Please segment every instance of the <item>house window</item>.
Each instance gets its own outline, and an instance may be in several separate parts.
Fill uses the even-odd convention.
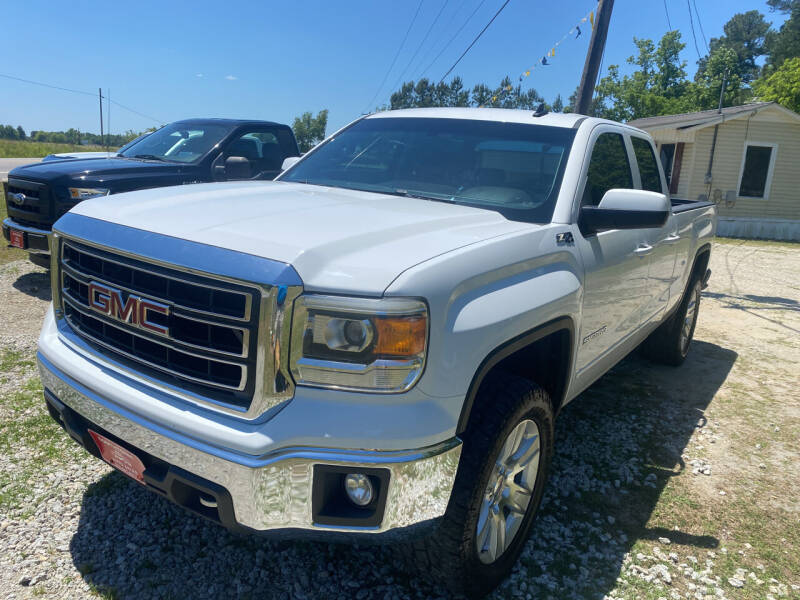
[[[741,170],[738,197],[765,199],[768,197],[772,176],[777,148],[776,144],[753,142],[747,142],[745,147]]]

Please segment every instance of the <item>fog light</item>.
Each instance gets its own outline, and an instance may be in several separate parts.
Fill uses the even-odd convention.
[[[357,473],[351,473],[346,475],[344,482],[344,486],[348,496],[351,501],[358,506],[366,506],[373,500],[374,492],[372,484],[368,476]]]

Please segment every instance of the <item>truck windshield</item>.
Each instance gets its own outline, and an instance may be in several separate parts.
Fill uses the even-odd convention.
[[[537,125],[461,119],[381,117],[364,119],[336,135],[279,178],[284,181],[361,190],[461,204],[498,211],[510,220],[545,223],[551,220],[565,164],[575,133],[573,129]]]
[[[173,162],[191,163],[200,159],[229,133],[231,128],[218,124],[172,123],[150,134],[126,149],[122,150],[118,155],[129,158],[140,158]]]

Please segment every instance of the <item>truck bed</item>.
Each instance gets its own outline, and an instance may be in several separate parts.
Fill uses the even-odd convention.
[[[702,200],[691,200],[679,198],[671,198],[672,210],[673,213],[677,213],[706,207],[713,206],[713,202]]]

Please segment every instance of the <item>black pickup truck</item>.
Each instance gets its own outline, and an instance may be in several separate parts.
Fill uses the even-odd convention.
[[[7,216],[2,225],[4,237],[11,245],[28,250],[32,261],[42,266],[49,266],[48,235],[55,221],[82,200],[99,196],[142,189],[204,182],[234,180],[271,180],[281,172],[284,159],[300,154],[290,126],[263,121],[223,119],[193,119],[171,123],[111,157],[52,161],[18,167],[10,172],[6,189]]]

